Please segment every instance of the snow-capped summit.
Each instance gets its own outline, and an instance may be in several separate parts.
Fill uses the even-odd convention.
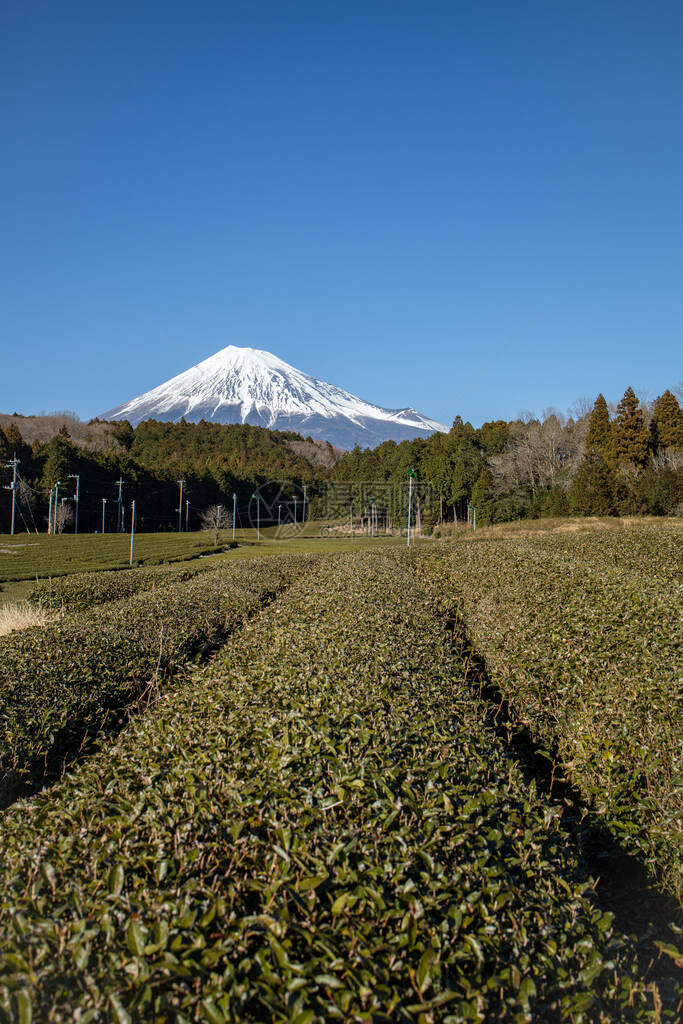
[[[198,422],[204,420],[221,423],[247,423],[278,430],[291,430],[347,448],[357,444],[368,448],[391,438],[396,441],[448,430],[444,425],[423,416],[412,408],[389,410],[370,404],[337,387],[311,377],[266,351],[230,345],[178,376],[106,414],[105,418],[112,420],[127,419],[134,425],[146,419]]]

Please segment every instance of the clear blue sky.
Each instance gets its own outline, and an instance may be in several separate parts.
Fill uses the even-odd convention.
[[[178,3],[8,2],[0,14],[3,161],[0,323],[0,412],[72,409],[88,419],[188,368],[186,360],[136,310],[137,303],[197,362],[229,343],[268,349],[300,368],[387,407],[410,405],[436,416],[467,380],[545,304],[550,308],[440,418],[449,423],[457,412],[474,423],[553,405],[563,409],[579,396],[619,398],[629,383],[653,396],[680,380],[683,325],[683,9],[679,2],[502,3],[302,0]]]

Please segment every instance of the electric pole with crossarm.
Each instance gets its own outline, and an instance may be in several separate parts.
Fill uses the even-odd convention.
[[[16,451],[13,456],[13,459],[6,463],[7,468],[13,468],[13,479],[11,485],[6,485],[6,489],[11,490],[12,494],[11,523],[11,534],[13,535],[15,531],[16,488],[17,482],[17,467],[20,463],[16,456]]]

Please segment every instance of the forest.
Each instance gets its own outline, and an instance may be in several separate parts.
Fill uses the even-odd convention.
[[[10,532],[12,483],[16,466],[15,530],[46,530],[51,490],[57,499],[57,532],[74,530],[76,485],[79,491],[79,531],[116,530],[123,510],[135,499],[138,530],[197,529],[202,511],[218,502],[230,506],[235,494],[238,508],[246,509],[256,488],[267,494],[282,483],[294,493],[306,486],[310,518],[325,514],[323,495],[332,483],[358,485],[356,502],[363,502],[370,486],[405,484],[410,468],[427,491],[421,524],[426,531],[467,518],[468,507],[475,506],[479,524],[562,515],[677,515],[683,505],[683,414],[676,394],[669,389],[650,403],[640,400],[630,386],[619,403],[610,407],[601,393],[593,403],[579,403],[569,416],[548,409],[540,418],[528,413],[512,421],[490,420],[477,429],[457,416],[447,434],[346,452],[295,434],[246,425],[145,422],[133,429],[128,422],[82,424],[72,416],[33,417],[3,416],[0,420],[0,461],[5,499],[0,498],[0,533]]]

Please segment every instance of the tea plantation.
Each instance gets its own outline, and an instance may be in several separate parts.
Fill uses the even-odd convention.
[[[678,528],[640,528],[622,533],[600,532],[574,539],[540,536],[455,545],[431,558],[430,574],[443,600],[455,606],[470,643],[485,662],[488,680],[510,705],[514,725],[526,725],[544,754],[557,766],[557,775],[569,777],[618,840],[642,856],[653,872],[680,901],[683,839],[683,793],[681,771],[683,708],[680,680],[681,621],[680,572],[683,561],[683,539]]]
[[[145,570],[117,596],[114,573],[64,580],[61,601],[70,611],[59,623],[0,640],[0,719],[6,807],[0,825],[0,1020],[22,1022],[325,1022],[675,1022],[681,1018],[680,820],[680,695],[676,664],[681,595],[671,561],[681,554],[676,528],[634,528],[591,536],[543,535],[332,554],[231,561],[183,578],[180,570]],[[596,875],[610,869],[607,855],[582,845],[582,829],[596,820],[620,850],[648,870],[655,890],[632,895],[654,909],[651,920],[629,924],[627,904],[609,913]],[[532,757],[547,764],[553,782],[547,786],[512,741],[524,729]],[[42,791],[12,802],[24,783]]]

